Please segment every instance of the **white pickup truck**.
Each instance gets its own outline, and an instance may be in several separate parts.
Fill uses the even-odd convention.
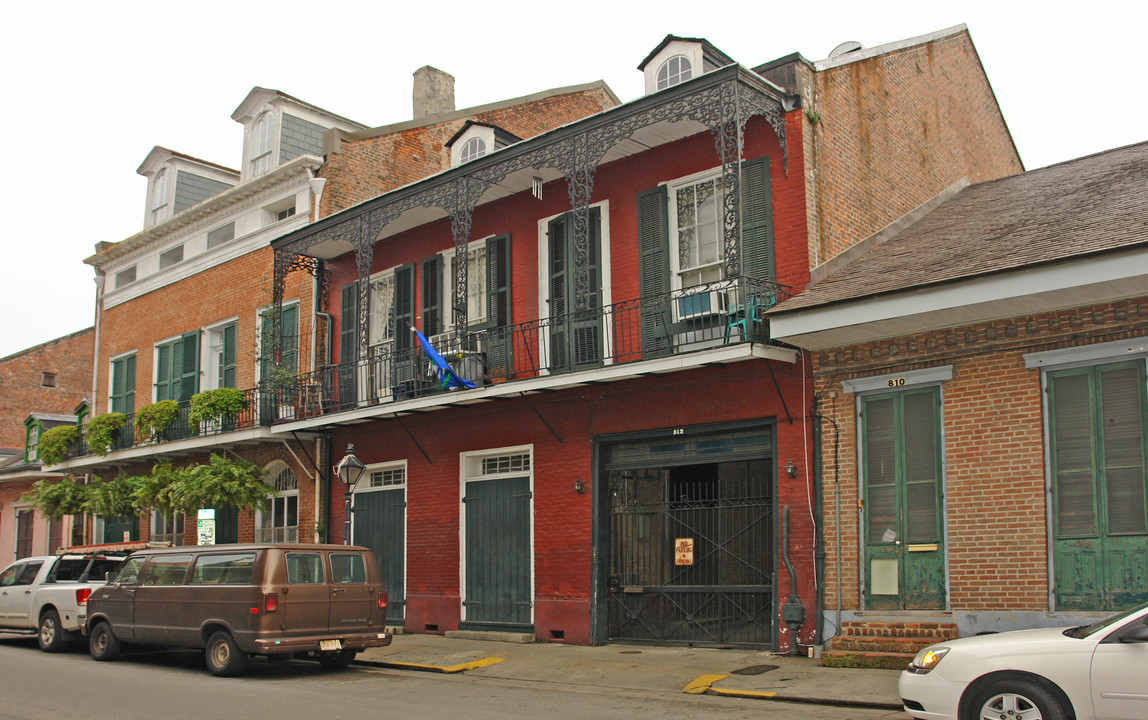
[[[115,568],[126,553],[99,553],[65,554],[56,556],[27,557],[16,561],[0,573],[0,633],[37,634],[40,648],[48,652],[57,652],[66,648],[77,638],[85,620],[88,598],[93,588],[104,584],[107,572]]]

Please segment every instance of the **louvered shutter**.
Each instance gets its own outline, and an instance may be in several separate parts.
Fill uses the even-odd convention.
[[[1050,409],[1053,438],[1053,456],[1057,517],[1057,537],[1096,537],[1092,434],[1092,375],[1086,370],[1049,376]]]
[[[641,332],[642,352],[645,357],[655,357],[668,354],[673,348],[669,331],[670,315],[669,295],[670,281],[667,189],[663,186],[639,194],[637,199],[638,213],[639,267],[640,293],[642,299],[641,314]]]
[[[179,353],[180,361],[178,396],[170,398],[180,402],[189,401],[192,396],[198,392],[199,372],[199,332],[184,334],[178,344],[179,348],[175,351]],[[176,378],[173,373],[173,383]]]
[[[567,275],[568,271],[566,250],[567,244],[568,214],[554,219],[548,224],[548,236],[549,258],[548,266],[549,280],[550,366],[552,370],[565,369],[569,364],[568,335]]]
[[[174,376],[173,369],[174,362],[172,357],[179,354],[175,352],[178,341],[162,345],[157,348],[156,383],[155,397],[156,401],[160,401],[172,399],[173,391],[172,385]]]
[[[454,277],[445,287],[442,281],[443,259],[441,255],[435,255],[421,262],[422,298],[422,332],[429,337],[444,331],[442,323],[443,314],[442,309],[445,295],[449,302],[453,295]],[[456,262],[465,262],[465,258],[460,260],[456,257]]]
[[[741,194],[742,272],[746,276],[758,281],[773,281],[775,277],[772,214],[770,186],[769,157],[762,157],[742,163]]]
[[[486,327],[488,331],[487,364],[489,374],[500,377],[505,377],[509,375],[511,364],[511,352],[510,319],[511,303],[510,236],[506,234],[490,238],[486,242],[486,261],[488,302]]]
[[[351,363],[358,360],[358,342],[359,294],[357,281],[342,286],[340,293],[339,363],[344,364]]]
[[[223,328],[223,343],[220,372],[220,387],[237,388],[237,325],[233,323]]]
[[[292,376],[297,375],[298,367],[299,341],[299,309],[297,304],[282,308],[279,325],[281,336],[281,353],[278,364],[284,371]]]
[[[414,339],[412,331],[415,317],[415,301],[414,264],[396,268],[394,285],[395,291],[392,335],[396,349],[410,348],[413,344]]]

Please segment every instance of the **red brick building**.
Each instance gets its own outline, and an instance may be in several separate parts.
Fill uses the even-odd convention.
[[[277,492],[270,509],[253,513],[218,507],[216,542],[317,541],[326,538],[330,451],[321,433],[273,434],[271,427],[292,420],[314,398],[287,391],[295,375],[311,373],[331,360],[320,352],[331,329],[323,284],[316,282],[317,267],[290,276],[273,304],[271,238],[311,222],[322,204],[356,202],[356,193],[393,189],[449,165],[450,151],[443,158],[440,145],[468,123],[497,119],[524,137],[616,104],[617,100],[603,82],[553,90],[472,109],[454,110],[453,78],[430,67],[415,73],[415,119],[375,130],[275,90],[254,88],[231,116],[245,128],[240,171],[156,146],[137,171],[148,179],[144,230],[118,243],[100,243],[86,262],[95,269],[98,284],[96,365],[92,416],[120,412],[127,418],[110,452],[102,456],[81,443],[57,469],[107,478],[147,474],[157,460],[167,458],[178,464],[206,462],[214,452],[255,461]],[[155,540],[177,543],[196,542],[194,520],[154,512],[143,518],[94,518],[90,531],[91,541]],[[230,387],[243,393],[244,409],[234,416],[194,424],[187,419],[191,398],[198,392]],[[136,413],[149,404],[168,399],[179,403],[180,416],[158,436],[142,436],[135,428]],[[436,147],[435,153],[417,159],[398,148]],[[351,171],[356,180],[329,182],[329,178]]]
[[[331,432],[337,453],[349,443],[368,470],[354,490],[353,540],[376,547],[390,588],[393,618],[410,632],[515,631],[546,641],[598,643],[616,639],[786,647],[819,644],[819,509],[809,501],[816,496],[809,356],[770,340],[764,311],[807,284],[811,266],[921,202],[914,192],[882,195],[886,185],[913,185],[926,198],[970,173],[994,178],[1021,167],[963,27],[830,62],[824,68],[793,55],[751,72],[702,39],[667,37],[640,65],[647,77],[647,96],[486,154],[454,155],[456,149],[515,135],[493,121],[464,128],[451,141],[453,168],[346,208],[274,241],[278,283],[289,282],[294,266],[323,263],[329,290],[334,365],[300,379],[298,392],[318,397],[305,416],[275,430]],[[946,139],[932,148],[907,135],[857,154],[856,139],[886,130],[873,120],[889,97],[883,92],[854,93],[848,76],[867,86],[898,73],[895,119]],[[967,126],[950,123],[942,109],[974,96],[982,105]],[[458,378],[435,369],[411,330],[421,330]],[[332,484],[332,539],[341,539],[343,488]],[[790,597],[804,609],[801,618],[780,611]],[[939,64],[905,73],[934,51]],[[954,146],[981,136],[982,145],[956,154]],[[976,87],[943,86],[947,72]],[[868,205],[848,208],[855,195],[869,195]]]
[[[1148,143],[1115,150],[991,182],[959,184],[815,272],[810,288],[771,311],[773,336],[811,352],[827,555],[825,605],[834,622],[947,623],[963,634],[1046,625],[1074,625],[1148,599],[1148,408],[1145,361],[1148,354]]]
[[[21,499],[36,480],[64,477],[61,473],[45,472],[37,454],[37,439],[44,430],[65,422],[76,423],[75,410],[90,396],[92,379],[93,329],[87,328],[0,359],[0,564],[5,565],[14,558],[53,551],[67,541],[71,532],[70,519],[50,522]]]

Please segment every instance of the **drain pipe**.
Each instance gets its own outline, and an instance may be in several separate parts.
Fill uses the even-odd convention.
[[[798,647],[797,630],[802,625],[804,618],[804,608],[797,594],[797,581],[796,574],[790,561],[788,549],[789,513],[789,505],[783,507],[782,520],[782,530],[783,560],[790,576],[790,593],[782,609],[782,619],[790,629],[790,646],[788,656],[798,656]]]

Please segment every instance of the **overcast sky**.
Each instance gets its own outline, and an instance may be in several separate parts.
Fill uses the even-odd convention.
[[[8,169],[0,178],[8,212],[2,229],[6,259],[0,290],[0,358],[92,325],[94,307],[93,269],[82,262],[100,241],[121,241],[142,229],[146,180],[134,172],[156,144],[233,168],[240,167],[242,130],[229,116],[254,86],[276,89],[371,127],[411,118],[411,73],[428,63],[455,76],[458,109],[568,85],[603,79],[624,102],[642,95],[642,75],[635,67],[666,34],[703,37],[748,68],[799,51],[807,60],[823,60],[841,41],[854,40],[871,47],[966,23],[1027,170],[1148,139],[1148,94],[1144,90],[1144,41],[1148,3],[1095,0],[1073,11],[1045,2],[764,2],[509,2],[265,2],[198,0],[194,2],[64,2],[8,2],[0,12],[4,35],[0,50],[6,100],[2,118]]]

